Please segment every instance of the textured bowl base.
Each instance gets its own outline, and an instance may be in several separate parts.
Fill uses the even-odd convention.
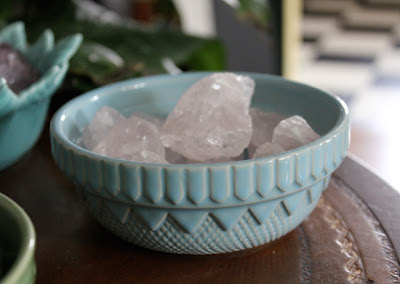
[[[206,254],[214,254],[238,251],[262,245],[277,239],[281,237],[299,225],[312,211],[315,207],[324,188],[323,187],[311,201],[306,193],[297,206],[304,209],[293,212],[289,214],[282,203],[279,204],[264,223],[261,226],[250,211],[246,210],[236,223],[232,229],[226,231],[222,229],[217,220],[210,213],[193,234],[187,233],[182,228],[169,214],[162,225],[156,230],[151,230],[137,213],[133,209],[126,220],[123,224],[109,208],[103,199],[98,198],[94,206],[93,199],[93,195],[88,192],[81,192],[85,196],[91,198],[92,200],[88,202],[91,213],[101,225],[110,230],[116,235],[129,242],[150,249],[170,253],[199,255]],[[327,185],[328,179],[320,182]]]

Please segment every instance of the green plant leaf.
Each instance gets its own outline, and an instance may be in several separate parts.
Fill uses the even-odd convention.
[[[187,62],[188,69],[193,70],[209,70],[220,71],[225,69],[226,63],[226,57],[225,50],[222,44],[217,40],[211,40],[207,43],[206,43],[195,52],[191,55]]]
[[[105,78],[110,76],[115,73],[119,70],[124,67],[125,63],[118,53],[117,53],[105,46],[98,43],[93,42],[86,40],[81,46],[76,55],[71,61],[70,65],[70,69],[76,74],[80,74],[88,76],[95,82],[101,83]]]
[[[222,70],[225,66],[225,51],[221,42],[214,39],[206,39],[185,35],[176,31],[162,30],[158,31],[128,28],[106,24],[97,24],[90,22],[73,22],[68,24],[61,22],[48,26],[59,37],[78,31],[84,35],[84,42],[71,62],[69,74],[73,76],[84,76],[91,79],[95,85],[101,85],[128,78],[144,75],[162,73],[166,72],[162,64],[162,59],[169,57],[176,64],[192,70]],[[116,64],[115,57],[120,57],[124,65]],[[34,33],[44,28],[40,26],[35,28]],[[97,56],[96,60],[92,59]]]

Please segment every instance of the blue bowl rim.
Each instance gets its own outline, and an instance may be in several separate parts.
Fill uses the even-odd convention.
[[[204,71],[199,72],[186,72],[176,75],[164,74],[130,79],[103,86],[87,92],[73,99],[65,104],[56,112],[51,120],[50,127],[50,135],[57,139],[66,147],[78,153],[99,161],[102,160],[115,164],[123,164],[135,166],[148,166],[168,168],[173,167],[211,167],[219,165],[240,164],[252,163],[254,161],[267,161],[286,157],[298,152],[301,152],[311,146],[316,146],[333,135],[341,129],[349,118],[349,114],[348,107],[342,99],[325,91],[306,84],[286,79],[280,76],[253,72],[242,72],[232,71],[237,74],[249,76],[253,78],[258,77],[262,77],[272,79],[283,82],[287,82],[295,86],[311,89],[309,91],[317,92],[328,97],[340,107],[340,116],[333,128],[325,134],[315,141],[297,148],[278,154],[253,159],[216,163],[182,164],[171,164],[151,163],[130,161],[121,159],[104,156],[97,154],[82,147],[72,142],[62,130],[61,124],[65,119],[64,113],[70,108],[75,105],[82,105],[100,97],[108,95],[107,91],[115,89],[123,89],[128,86],[137,85],[137,89],[143,87],[149,82],[155,80],[173,76],[187,77],[197,75],[210,75],[217,72]]]

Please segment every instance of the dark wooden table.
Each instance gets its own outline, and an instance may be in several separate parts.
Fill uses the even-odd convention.
[[[51,157],[48,133],[46,128],[37,145],[15,165],[0,172],[0,190],[21,205],[31,217],[37,233],[37,283],[194,283],[198,282],[221,283],[400,283],[399,261],[400,249],[400,195],[379,178],[351,158],[347,158],[333,176],[330,184],[314,212],[295,230],[278,240],[257,248],[235,253],[206,256],[173,255],[151,251],[126,243],[113,235],[96,223],[74,191],[73,186],[56,167]]]

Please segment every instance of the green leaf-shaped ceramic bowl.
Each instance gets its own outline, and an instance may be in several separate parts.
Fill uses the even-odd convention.
[[[17,95],[9,88],[5,79],[0,77],[0,170],[1,170],[14,163],[35,144],[42,130],[45,120],[51,96],[60,85],[65,76],[69,66],[69,60],[78,48],[82,40],[82,36],[78,34],[66,37],[54,44],[54,34],[49,30],[44,31],[37,41],[32,45],[27,44],[24,24],[21,22],[16,22],[6,27],[0,31],[0,43],[8,43],[15,49],[21,52],[41,74],[40,79]]]

